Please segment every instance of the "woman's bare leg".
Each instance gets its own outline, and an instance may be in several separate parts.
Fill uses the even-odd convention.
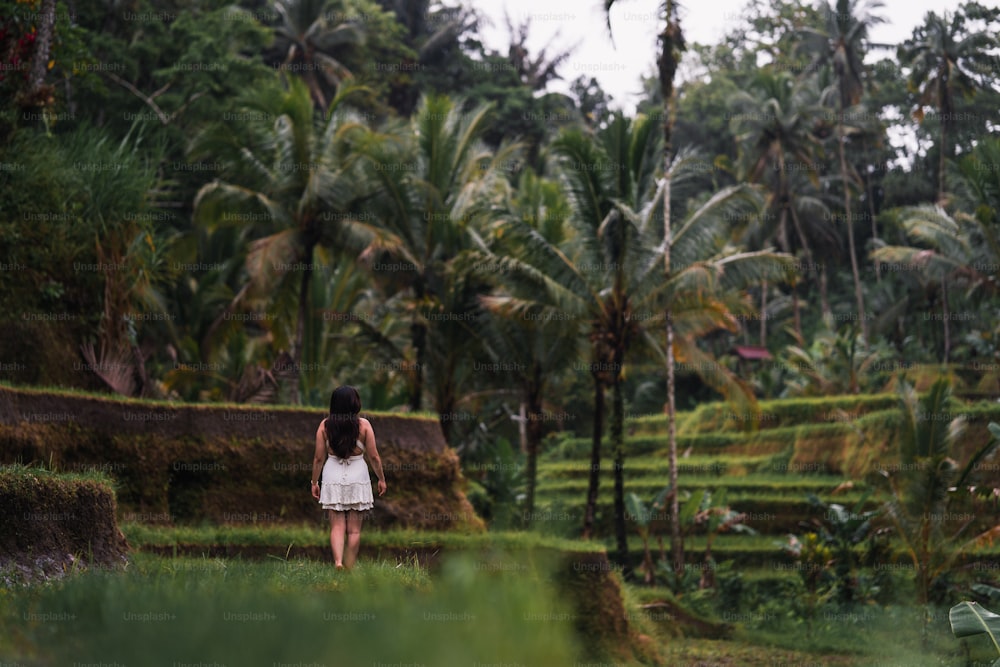
[[[346,522],[345,512],[340,511],[330,510],[330,524],[331,528],[330,539],[333,556],[336,568],[340,568],[344,567],[343,559],[344,555],[344,550]]]
[[[356,561],[359,552],[363,515],[359,512],[352,510],[348,510],[346,519],[347,545],[344,563],[345,567],[352,568]]]

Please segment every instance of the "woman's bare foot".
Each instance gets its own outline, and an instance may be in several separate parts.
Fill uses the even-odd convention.
[[[338,564],[335,564],[335,569],[340,570],[341,570],[345,569],[343,564]]]

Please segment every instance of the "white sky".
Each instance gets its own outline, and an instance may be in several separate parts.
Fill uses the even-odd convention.
[[[634,110],[638,95],[640,75],[652,73],[658,47],[656,40],[663,0],[620,0],[612,10],[613,47],[607,31],[602,0],[464,0],[464,4],[476,8],[494,24],[482,26],[481,33],[486,46],[505,53],[509,40],[504,18],[505,8],[515,25],[530,17],[529,46],[532,57],[551,40],[550,55],[578,44],[573,54],[560,70],[565,80],[549,85],[552,90],[565,91],[569,82],[581,75],[593,76],[614,99],[614,105],[629,111]],[[689,42],[717,43],[737,21],[746,0],[681,0],[682,27]],[[942,15],[945,10],[952,11],[960,4],[959,0],[883,0],[884,7],[876,11],[890,22],[875,27],[869,36],[873,42],[898,43],[911,35],[913,29],[930,10]],[[987,6],[995,5],[999,0],[980,0]]]

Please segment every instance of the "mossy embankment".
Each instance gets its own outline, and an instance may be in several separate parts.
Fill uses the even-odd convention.
[[[110,480],[100,475],[58,475],[44,470],[22,466],[0,466],[0,564],[0,584],[51,578],[81,566],[115,567],[123,563],[129,546],[116,521],[116,498]]]
[[[323,514],[308,489],[317,427],[325,413],[318,409],[175,403],[117,398],[95,394],[0,386],[0,463],[40,463],[56,471],[101,471],[115,480],[121,520],[148,523],[195,523],[242,524],[317,521]],[[485,528],[464,494],[464,482],[456,453],[446,445],[438,422],[432,417],[363,412],[372,422],[389,487],[387,494],[377,500],[370,526],[374,528],[403,527],[440,530],[454,529],[479,531]]]

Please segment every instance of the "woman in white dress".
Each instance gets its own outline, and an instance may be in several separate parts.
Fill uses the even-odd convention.
[[[340,386],[331,395],[330,416],[320,424],[316,434],[315,454],[313,463],[311,489],[312,495],[329,512],[331,529],[330,540],[336,569],[353,567],[358,554],[363,513],[374,506],[372,488],[368,467],[369,463],[378,478],[378,494],[382,497],[387,487],[371,424],[367,419],[359,417],[361,406],[360,396],[353,386]],[[322,470],[321,485],[319,480]]]

